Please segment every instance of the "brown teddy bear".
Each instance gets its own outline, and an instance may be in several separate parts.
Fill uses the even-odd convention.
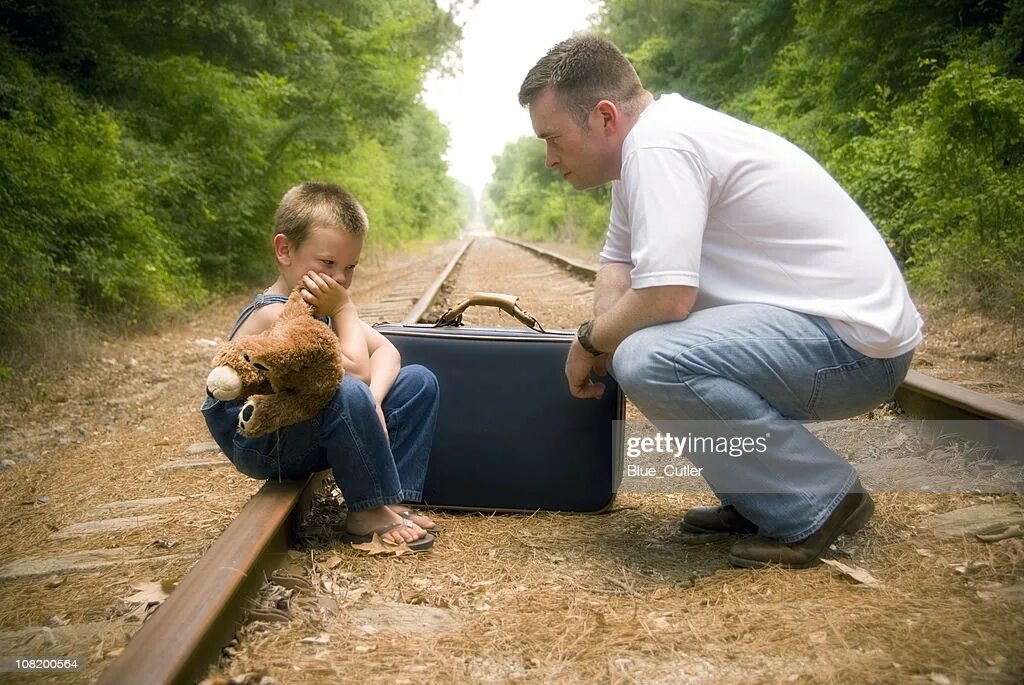
[[[273,432],[282,427],[309,420],[323,409],[335,393],[344,374],[337,337],[328,326],[313,317],[314,308],[302,299],[299,287],[291,293],[278,319],[270,328],[260,334],[244,336],[221,345],[213,360],[213,369],[206,380],[209,394],[220,400],[248,399],[239,414],[239,433],[248,438]]]

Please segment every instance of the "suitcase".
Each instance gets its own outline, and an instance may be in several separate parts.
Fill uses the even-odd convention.
[[[434,371],[440,386],[439,413],[424,490],[424,504],[431,507],[492,512],[555,511],[597,513],[609,508],[621,480],[623,450],[622,425],[624,397],[612,377],[601,378],[607,389],[600,400],[575,399],[568,392],[563,365],[575,332],[546,330],[516,305],[517,297],[480,292],[444,313],[436,324],[378,324],[373,327],[391,341],[401,353],[403,365],[419,363]],[[498,306],[532,328],[468,328],[461,323],[462,314],[470,306]]]

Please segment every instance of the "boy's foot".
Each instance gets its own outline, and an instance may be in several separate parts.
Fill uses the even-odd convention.
[[[435,529],[436,525],[434,521],[427,516],[417,510],[401,504],[387,505],[389,509],[403,518],[411,521],[424,530],[431,531]]]
[[[413,520],[403,518],[396,513],[387,505],[366,510],[348,513],[344,530],[349,534],[355,536],[365,536],[386,527],[393,526],[381,534],[381,540],[392,544],[413,543],[425,537],[429,534]]]

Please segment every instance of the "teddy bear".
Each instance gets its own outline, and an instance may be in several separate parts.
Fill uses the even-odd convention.
[[[213,367],[207,379],[207,393],[219,400],[247,399],[239,413],[238,430],[244,437],[254,437],[274,432],[280,428],[309,420],[322,410],[332,398],[344,375],[338,339],[329,327],[313,316],[314,308],[301,298],[301,286],[293,291],[275,323],[261,334],[243,336],[220,345],[212,363]]]

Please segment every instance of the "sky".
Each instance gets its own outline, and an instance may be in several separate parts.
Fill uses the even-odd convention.
[[[427,79],[423,96],[425,102],[450,130],[450,145],[447,157],[450,175],[470,186],[478,198],[493,172],[492,157],[501,153],[506,143],[524,135],[534,135],[527,111],[518,105],[517,94],[525,74],[554,44],[588,28],[590,18],[597,10],[597,2],[590,0],[481,0],[474,8],[464,7],[456,19],[463,27],[461,70],[456,76],[440,78],[434,73]]]

